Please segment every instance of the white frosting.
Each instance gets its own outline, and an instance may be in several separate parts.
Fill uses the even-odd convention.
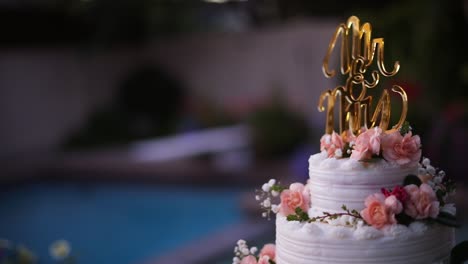
[[[401,166],[389,163],[382,159],[374,162],[366,163],[347,158],[340,159],[332,158],[327,158],[325,151],[311,156],[309,160],[309,175],[310,179],[309,184],[311,192],[312,209],[308,212],[312,216],[321,215],[323,211],[332,212],[340,212],[342,205],[346,205],[350,209],[355,209],[359,211],[364,208],[364,201],[367,196],[376,192],[380,192],[381,188],[392,188],[398,185],[402,185],[404,178],[409,174],[416,174],[418,167],[416,163],[410,166]]]
[[[287,221],[284,216],[277,215],[276,226],[277,264],[306,264],[329,263],[369,263],[392,264],[402,263],[415,264],[423,264],[439,262],[446,258],[454,244],[454,229],[435,224],[430,226],[422,223],[414,223],[409,226],[397,225],[380,230],[367,226],[348,227],[340,226],[334,226],[324,223],[302,223],[295,221]]]

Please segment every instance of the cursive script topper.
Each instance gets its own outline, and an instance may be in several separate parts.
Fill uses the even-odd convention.
[[[390,93],[389,89],[384,89],[374,109],[371,109],[373,98],[367,94],[367,89],[373,89],[378,85],[380,76],[389,77],[396,75],[400,68],[399,61],[395,62],[392,70],[387,70],[384,61],[384,38],[371,38],[372,29],[370,24],[366,22],[361,27],[359,18],[352,16],[346,21],[338,26],[330,42],[322,67],[325,76],[330,79],[336,75],[336,70],[329,70],[329,60],[335,49],[338,39],[341,39],[340,64],[341,75],[348,75],[344,86],[339,86],[331,90],[324,91],[319,98],[318,110],[321,112],[326,111],[326,133],[331,134],[334,130],[334,106],[339,105],[339,133],[350,131],[357,136],[363,127],[367,129],[377,126],[384,131],[399,129],[404,123],[407,112],[407,96],[403,88],[397,85],[392,86],[391,91],[398,94],[402,101],[402,110],[398,123],[389,128],[391,110]],[[375,58],[378,70],[372,70],[365,76]]]

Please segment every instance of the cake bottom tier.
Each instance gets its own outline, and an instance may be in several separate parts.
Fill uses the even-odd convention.
[[[427,224],[419,222],[412,223],[409,227],[401,225],[397,225],[379,230],[369,226],[354,227],[334,226],[324,223],[302,223],[295,221],[287,221],[285,217],[277,215],[276,226],[276,256],[277,264],[301,264],[346,263],[413,264],[448,263],[449,254],[454,244],[454,229],[437,224]]]

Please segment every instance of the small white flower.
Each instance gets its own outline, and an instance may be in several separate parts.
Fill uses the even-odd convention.
[[[351,141],[349,144],[349,145],[351,148],[354,144],[355,146],[355,141]]]
[[[240,248],[241,247],[246,245],[246,241],[241,239],[239,240],[238,240],[237,244]]]
[[[428,166],[430,165],[430,160],[427,158],[423,158],[422,163],[423,165],[427,167]]]
[[[234,249],[234,253],[236,253],[238,250],[239,249],[237,245]]]
[[[268,216],[266,212],[263,212],[262,215],[262,217],[266,218]]]
[[[328,133],[325,137],[325,144],[328,144],[326,145],[331,144],[331,137]]]
[[[256,195],[255,198],[255,200],[259,201],[261,199],[259,195]]]
[[[241,249],[241,253],[244,255],[249,255],[250,252],[248,248],[246,247]]]
[[[279,207],[279,206],[275,204],[274,203],[271,207],[272,212],[276,214],[277,213],[278,213],[280,208]]]
[[[342,157],[343,155],[343,153],[341,149],[336,149],[334,155],[335,153],[335,157]]]
[[[270,179],[268,183],[269,186],[271,187],[276,184],[276,180],[274,179]]]
[[[438,176],[442,178],[444,178],[446,175],[445,171],[441,170],[438,172]]]
[[[433,176],[437,173],[435,173],[435,168],[433,166],[429,165],[426,167],[427,174],[428,173]]]
[[[426,169],[421,167],[419,168],[418,169],[418,175],[426,175],[427,173]]]
[[[257,254],[255,253],[259,250],[258,249],[257,247],[253,247],[250,249],[250,253],[253,254]]]
[[[352,153],[351,149],[347,149],[346,153],[347,151],[347,154],[351,154]]]
[[[264,200],[263,205],[263,206],[267,208],[271,207],[271,202],[270,198],[268,198]]]
[[[279,196],[280,193],[278,191],[272,190],[271,193],[273,197],[275,197]]]
[[[262,190],[265,192],[269,192],[271,187],[267,184],[269,183],[265,183],[264,185],[263,183]]]
[[[234,257],[233,260],[233,264],[239,264],[241,261],[239,257]]]

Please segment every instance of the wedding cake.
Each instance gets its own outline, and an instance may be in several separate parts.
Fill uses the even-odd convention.
[[[233,264],[259,264],[378,263],[383,264],[409,263],[413,264],[448,263],[451,251],[454,245],[455,207],[447,199],[455,190],[454,184],[444,172],[432,166],[429,159],[422,157],[420,139],[405,120],[408,100],[404,88],[395,85],[390,89],[384,89],[378,101],[372,105],[372,97],[365,92],[376,87],[380,76],[389,77],[397,73],[400,66],[396,61],[392,70],[387,70],[384,63],[384,42],[382,38],[371,39],[371,27],[369,23],[361,24],[357,17],[353,16],[338,27],[332,38],[323,65],[324,74],[328,77],[334,77],[335,71],[329,69],[329,60],[337,41],[341,38],[341,73],[348,76],[345,85],[323,92],[319,99],[319,111],[326,112],[326,130],[320,141],[321,152],[309,157],[309,178],[307,183],[294,183],[286,187],[273,179],[263,185],[255,197],[264,211],[263,216],[270,219],[272,215],[276,215],[276,244],[267,244],[260,251],[255,247],[249,247],[244,240],[239,240],[234,250]],[[391,92],[399,97],[401,109],[399,121],[390,128]],[[375,58],[378,70],[367,73]],[[340,116],[335,120],[336,111]]]

